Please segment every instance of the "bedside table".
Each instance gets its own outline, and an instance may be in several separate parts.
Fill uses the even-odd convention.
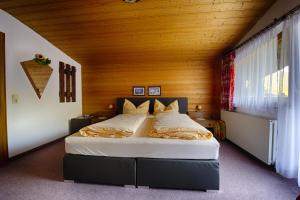
[[[111,117],[103,116],[91,116],[90,119],[91,124],[97,123],[103,121],[104,121],[110,118]]]
[[[89,116],[85,117],[86,116],[79,116],[81,117],[73,118],[71,119],[69,123],[69,134],[72,134],[79,131],[82,128],[91,124],[91,118]]]
[[[108,115],[107,113],[103,114],[102,114],[99,112],[89,115],[85,116],[81,116],[74,118],[71,119],[69,125],[69,134],[72,134],[79,131],[82,128],[89,125],[103,121],[104,121],[114,116],[112,114]]]
[[[196,118],[198,119],[194,119],[194,120],[207,129],[213,133],[214,137],[217,137],[215,138],[223,140],[225,139],[226,131],[225,122],[221,120],[206,119]]]
[[[193,111],[189,111],[188,114],[190,117],[191,118],[195,120],[198,119],[204,119],[204,113],[202,112]]]
[[[207,119],[201,119],[197,118],[199,119],[194,119],[194,120],[209,130],[213,133],[214,133],[214,127],[216,126],[217,120]]]

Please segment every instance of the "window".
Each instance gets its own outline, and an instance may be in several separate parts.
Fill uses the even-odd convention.
[[[265,76],[264,79],[264,95],[266,96],[277,97],[282,96],[280,97],[288,96],[288,84],[289,68],[290,67],[286,66],[282,69],[279,69],[271,74]],[[280,32],[277,36],[277,66],[281,66],[280,63],[281,56],[282,38],[282,32]]]
[[[288,68],[280,69],[278,67],[278,58],[280,58],[280,54],[278,54],[279,39],[278,34],[281,31],[276,28],[275,29],[271,29],[260,35],[256,39],[240,48],[236,50],[235,69],[235,80],[234,101],[234,105],[237,109],[247,113],[251,113],[263,116],[272,116],[276,114],[278,96],[282,94],[287,95],[288,93],[286,84],[278,84],[284,79],[287,84],[287,78],[286,76],[288,73]]]
[[[287,66],[282,69],[278,70],[278,71],[264,77],[264,92],[265,96],[271,96],[275,97],[282,96],[288,96],[288,81],[289,67]]]

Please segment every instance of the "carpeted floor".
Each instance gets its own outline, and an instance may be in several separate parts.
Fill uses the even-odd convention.
[[[129,188],[114,186],[68,183],[63,182],[62,175],[62,160],[64,153],[64,143],[61,141],[17,159],[0,168],[0,200],[96,200],[100,199],[107,200],[128,200],[139,199],[143,200],[150,199],[164,200],[171,199],[182,199],[187,200],[196,199],[198,200],[203,199],[207,200],[211,199],[234,200],[294,200],[300,192],[295,181],[285,179],[275,173],[271,169],[255,159],[252,158],[235,146],[228,142],[222,142],[220,152],[220,161],[221,187],[220,191],[214,192],[189,191],[179,190],[175,190],[136,188]]]

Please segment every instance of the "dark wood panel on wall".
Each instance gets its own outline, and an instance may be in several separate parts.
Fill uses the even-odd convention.
[[[60,102],[65,102],[65,65],[64,63],[60,61],[59,64],[59,94]]]
[[[76,68],[77,67],[73,66],[71,68],[71,96],[72,102],[76,102]]]
[[[66,74],[66,102],[70,102],[71,100],[71,94],[70,81],[71,75],[70,70],[71,68],[69,64],[66,64],[66,70],[65,68]]]
[[[5,34],[0,32],[0,164],[8,159],[8,155],[7,138],[7,132],[6,113],[6,92],[5,65]]]
[[[76,102],[76,68],[75,66],[71,66],[68,64],[63,63],[65,62],[60,61],[59,64],[59,98],[61,103],[66,102]]]
[[[161,97],[168,97],[185,96],[189,98],[189,110],[195,110],[196,105],[200,104],[208,115],[213,115],[214,117],[218,117],[218,106],[215,105],[219,98],[215,93],[215,89],[216,85],[215,80],[215,69],[212,63],[195,61],[193,62],[152,63],[109,64],[82,68],[83,100],[83,113],[91,113],[97,111],[107,111],[109,104],[114,103],[115,99],[120,96],[132,96],[132,86],[137,85],[146,86],[157,85],[161,85]]]

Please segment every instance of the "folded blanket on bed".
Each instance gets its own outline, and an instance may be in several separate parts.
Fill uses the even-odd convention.
[[[146,118],[148,116],[144,114],[121,114],[109,119],[83,128],[79,131],[82,136],[98,137],[98,136],[102,137],[117,138],[128,137],[135,133]]]
[[[153,129],[149,134],[149,136],[154,137],[163,138],[184,139],[195,140],[200,139],[207,140],[212,138],[213,137],[212,133],[185,114],[167,113],[163,113],[156,115],[156,119],[154,123]]]

